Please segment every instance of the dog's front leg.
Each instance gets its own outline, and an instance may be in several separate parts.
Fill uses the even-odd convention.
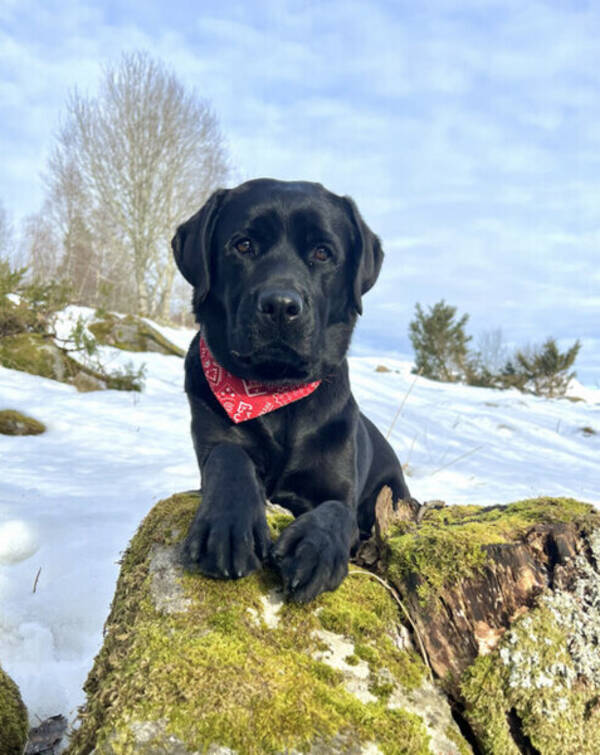
[[[350,550],[358,536],[355,510],[340,501],[330,500],[322,503],[312,510],[300,516],[284,530],[273,549],[273,559],[281,574],[286,595],[289,599],[299,602],[306,602],[313,599],[322,592],[336,589],[347,574]]]
[[[215,446],[208,455],[202,467],[203,500],[196,513],[184,544],[184,560],[189,569],[197,569],[207,576],[219,578],[240,578],[259,568],[269,551],[270,538],[266,520],[264,489],[251,459],[241,447],[230,443],[222,443]]]

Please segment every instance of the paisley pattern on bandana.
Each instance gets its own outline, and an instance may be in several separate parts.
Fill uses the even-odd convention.
[[[201,362],[205,377],[213,393],[232,421],[237,424],[266,414],[307,396],[315,390],[320,384],[320,380],[309,383],[280,387],[237,377],[225,370],[213,357],[204,338],[201,336],[199,343]]]

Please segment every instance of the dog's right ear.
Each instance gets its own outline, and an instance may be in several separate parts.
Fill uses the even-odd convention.
[[[228,190],[220,189],[214,192],[198,212],[178,227],[176,233],[171,242],[174,257],[179,269],[188,282],[196,289],[196,294],[199,301],[203,301],[208,294],[210,286],[210,254],[213,231],[221,204]]]
[[[353,285],[353,305],[357,314],[362,315],[362,295],[372,288],[379,274],[384,256],[380,240],[366,224],[352,199],[346,196],[342,198],[345,203],[358,236],[358,242],[355,251],[354,265],[355,265]]]

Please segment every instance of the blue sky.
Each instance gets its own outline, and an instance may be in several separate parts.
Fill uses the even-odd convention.
[[[0,199],[17,225],[22,216],[39,208],[44,195],[41,174],[68,93],[74,85],[93,95],[104,63],[116,60],[123,50],[146,49],[166,62],[186,85],[211,101],[230,149],[234,183],[256,176],[317,180],[336,192],[353,195],[369,224],[382,238],[387,257],[379,283],[365,299],[365,314],[355,340],[356,350],[410,352],[407,330],[417,300],[426,306],[444,298],[472,316],[468,327],[474,335],[501,327],[508,343],[538,343],[553,334],[565,346],[580,337],[579,377],[591,385],[600,385],[600,4],[591,2],[530,2],[353,0],[237,2],[100,2],[3,0],[0,10],[0,140],[3,168],[0,178]]]

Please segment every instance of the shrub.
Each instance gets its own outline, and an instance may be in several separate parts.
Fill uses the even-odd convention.
[[[93,384],[98,388],[106,387],[122,390],[142,391],[145,374],[145,365],[136,370],[130,363],[120,370],[108,370],[100,360],[96,338],[88,332],[84,321],[80,316],[66,340],[59,344],[54,328],[55,315],[69,303],[70,286],[63,281],[25,282],[28,268],[12,269],[8,261],[0,259],[0,364],[9,368],[25,370],[40,375],[73,383],[79,373],[88,375],[86,390]],[[26,358],[17,358],[15,350],[21,350],[24,343],[30,347]],[[72,353],[83,356],[86,363],[70,358]],[[41,371],[37,358],[41,354],[46,365]],[[48,342],[54,350],[54,357],[48,347]]]
[[[410,337],[415,353],[415,372],[429,378],[447,382],[456,382],[464,379],[467,365],[467,344],[471,337],[466,335],[465,328],[469,316],[465,314],[456,321],[456,308],[446,304],[442,299],[425,313],[418,302],[416,306],[416,317],[410,324]]]
[[[555,339],[550,337],[546,340],[542,346],[516,352],[515,357],[517,364],[516,372],[524,382],[524,389],[536,395],[551,397],[564,395],[570,382],[575,376],[575,371],[569,372],[574,363],[581,346],[578,339],[566,352],[560,352]]]
[[[465,334],[465,326],[469,318],[467,314],[456,320],[456,309],[441,300],[425,313],[420,304],[416,303],[416,317],[410,324],[410,336],[415,352],[415,372],[429,378],[446,382],[462,381],[470,385],[504,389],[513,388],[541,396],[554,397],[564,395],[576,373],[570,370],[574,363],[581,345],[578,340],[565,352],[560,351],[554,338],[549,337],[542,346],[517,350],[509,357],[500,330],[490,331],[480,337],[477,350],[470,351],[466,346],[472,337]]]
[[[63,281],[36,282],[24,282],[28,272],[26,267],[13,269],[8,261],[0,259],[0,337],[27,332],[46,333],[51,327],[52,317],[67,305],[70,291],[69,285]]]
[[[533,347],[523,350],[517,350],[499,371],[495,372],[488,368],[480,359],[478,354],[471,355],[466,372],[466,382],[471,385],[504,389],[515,388],[521,391],[551,398],[564,395],[570,382],[575,376],[575,372],[567,372],[574,362],[580,347],[580,342],[576,341],[566,352],[560,353],[555,339],[549,337],[541,347]]]

